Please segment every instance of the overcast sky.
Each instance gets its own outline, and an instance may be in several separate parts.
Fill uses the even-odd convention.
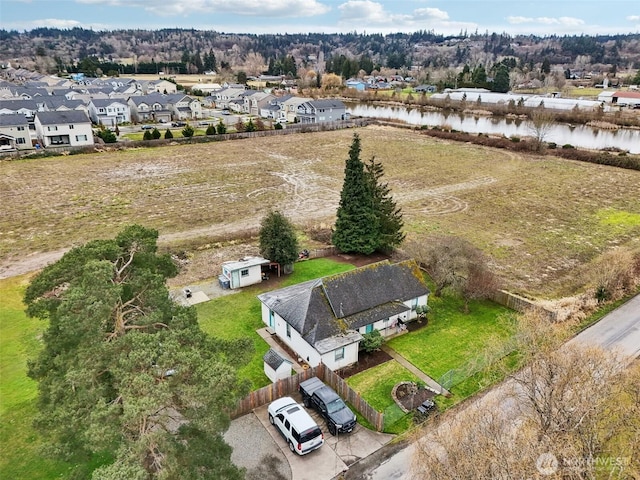
[[[438,0],[0,0],[0,29],[22,31],[40,27],[72,28],[80,27],[98,30],[131,29],[190,28],[231,33],[334,33],[338,32],[377,33],[410,32],[418,30],[432,30],[437,33],[456,34],[462,31],[519,34],[558,35],[630,33],[640,33],[640,0]]]

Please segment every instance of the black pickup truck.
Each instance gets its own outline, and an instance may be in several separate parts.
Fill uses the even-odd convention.
[[[349,408],[333,389],[325,385],[318,377],[313,377],[300,383],[299,390],[302,396],[303,402],[307,408],[311,407],[315,408],[326,421],[329,432],[333,435],[340,433],[349,433],[356,427],[356,417]]]

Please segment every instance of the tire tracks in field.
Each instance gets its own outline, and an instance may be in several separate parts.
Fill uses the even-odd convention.
[[[331,187],[333,180],[313,172],[309,167],[315,160],[297,162],[290,160],[282,163],[283,168],[267,173],[281,179],[282,183],[276,186],[256,189],[245,195],[250,198],[256,198],[283,189],[288,192],[287,199],[278,204],[278,209],[294,223],[301,224],[312,222],[332,222],[339,202],[340,192]],[[482,176],[468,181],[429,189],[399,190],[393,191],[393,196],[400,207],[412,203],[421,202],[417,210],[423,215],[431,216],[451,214],[464,211],[469,208],[468,203],[451,194],[457,192],[484,187],[496,182],[495,178],[488,176]],[[200,237],[209,237],[216,238],[227,237],[232,238],[250,231],[258,232],[263,213],[256,213],[237,220],[160,235],[158,242],[161,246]],[[38,270],[58,260],[69,248],[48,252],[34,252],[17,259],[6,259],[0,266],[0,280]],[[411,211],[417,211],[412,206]]]

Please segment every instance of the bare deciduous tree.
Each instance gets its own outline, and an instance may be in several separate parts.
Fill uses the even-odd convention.
[[[538,149],[542,149],[548,135],[551,131],[555,124],[555,116],[549,111],[542,107],[538,107],[530,115],[530,119],[529,130],[535,141]]]
[[[423,265],[436,285],[435,295],[440,296],[445,289],[449,289],[461,295],[465,301],[465,310],[468,311],[469,300],[487,298],[499,287],[499,281],[489,268],[489,264],[487,256],[472,244],[463,238],[452,236],[439,235],[431,237],[426,241],[420,243],[412,242],[407,245],[407,251]]]

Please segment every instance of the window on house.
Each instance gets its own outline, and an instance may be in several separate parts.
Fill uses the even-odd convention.
[[[343,348],[336,350],[335,351],[335,361],[337,361],[343,359],[344,359],[345,353],[345,351],[344,346]]]
[[[365,333],[369,333],[372,332],[374,328],[373,329],[373,324],[370,324],[365,327]]]
[[[47,127],[48,131],[56,131],[58,129],[57,126],[49,126]]]
[[[75,141],[86,141],[87,139],[87,135],[76,135],[75,139],[77,140]]]
[[[412,311],[416,311],[417,310],[418,302],[418,298],[416,298],[412,300],[412,304],[411,309]]]
[[[26,142],[24,138],[17,138],[16,141],[17,144],[25,144]]]
[[[241,276],[244,277],[248,276],[249,275],[249,271],[248,269],[245,269],[241,270]]]
[[[286,326],[286,336],[289,338],[291,338],[291,325],[287,323]]]
[[[25,129],[25,127],[23,126],[18,126],[17,129],[19,131],[24,131]]]
[[[69,125],[69,129],[74,129],[74,125]]]

